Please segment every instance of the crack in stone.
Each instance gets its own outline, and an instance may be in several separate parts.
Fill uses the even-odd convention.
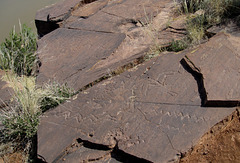
[[[75,30],[86,31],[93,32],[106,33],[114,33],[116,32],[106,31],[102,31],[94,30],[82,29],[71,27],[65,27],[63,28]]]
[[[52,124],[58,126],[62,126],[69,127],[73,129],[78,130],[76,131],[84,135],[88,135],[88,134],[80,130],[79,128],[68,125],[64,124],[60,124],[48,121],[44,121],[47,123]]]
[[[84,70],[86,67],[87,66],[84,67],[79,69],[75,72],[71,74],[62,80],[64,80],[64,81],[69,78],[70,78],[79,72]]]
[[[54,163],[56,163],[60,161],[65,159],[63,158],[70,154],[75,152],[82,147],[89,149],[101,151],[106,151],[106,153],[101,156],[95,158],[91,158],[86,160],[82,160],[85,162],[85,161],[90,162],[102,160],[108,158],[113,158],[121,162],[132,162],[147,163],[151,163],[151,161],[141,158],[135,156],[127,153],[122,150],[121,151],[118,147],[118,142],[115,138],[116,144],[113,146],[109,146],[101,144],[94,143],[87,140],[84,140],[80,138],[78,138],[70,145],[58,156],[56,158],[53,162]]]
[[[143,55],[124,65],[116,68],[112,71],[109,72],[105,75],[86,85],[82,88],[78,90],[76,94],[77,94],[88,89],[89,88],[90,88],[95,85],[112,77],[116,76],[134,67],[144,62],[145,61],[144,58],[145,55]]]
[[[187,33],[186,32],[182,32],[170,30],[171,33],[182,34],[183,35],[187,35]]]
[[[183,58],[180,62],[183,67],[186,71],[192,75],[197,82],[199,94],[201,99],[201,106],[205,106],[205,105],[207,101],[207,93],[205,89],[203,80],[203,76],[200,71],[200,69],[195,66],[191,60],[187,58]]]
[[[49,33],[59,28],[63,22],[67,20],[68,18],[72,16],[72,12],[81,7],[87,4],[91,3],[98,0],[81,0],[80,2],[71,8],[66,12],[59,15],[55,17],[49,17],[52,15],[48,14],[46,20],[47,21],[37,20],[35,18],[35,23],[37,28],[38,34],[40,38]],[[43,28],[45,29],[42,29]]]
[[[111,16],[115,16],[115,17],[124,19],[134,21],[132,22],[136,22],[137,21],[133,19],[129,19],[118,15],[114,14],[104,11],[102,11],[102,12]]]
[[[169,27],[168,25],[168,28],[178,31],[186,31],[186,29],[184,28],[175,28],[170,25]]]

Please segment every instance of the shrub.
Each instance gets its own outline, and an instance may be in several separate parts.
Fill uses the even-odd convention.
[[[13,74],[9,74],[5,73],[7,74],[3,78],[8,84],[14,90],[13,101],[3,112],[0,116],[6,131],[6,136],[16,137],[23,136],[29,138],[36,134],[37,130],[37,127],[39,123],[39,117],[43,111],[57,105],[69,98],[73,95],[73,90],[69,88],[65,85],[61,85],[56,83],[46,85],[42,87],[37,87],[35,83],[35,77],[29,77],[23,76],[19,77]]]
[[[184,13],[193,13],[197,11],[200,7],[202,2],[204,1],[202,0],[182,0],[180,1],[181,9]]]
[[[196,44],[200,43],[200,42],[205,36],[206,25],[205,25],[206,23],[205,16],[204,14],[203,15],[199,15],[195,16],[197,17],[189,18],[186,23],[187,33],[187,38],[191,44]]]
[[[189,44],[196,44],[200,43],[200,41],[206,37],[205,32],[207,29],[213,25],[216,25],[222,22],[227,17],[235,14],[240,11],[235,9],[239,9],[240,5],[240,1],[236,0],[182,0],[180,1],[182,12],[183,12],[188,14],[188,18],[186,24],[187,33],[187,37]],[[195,13],[194,15],[188,13]]]
[[[182,39],[184,40],[175,40],[171,42],[170,46],[168,46],[166,50],[168,51],[172,51],[177,52],[181,51],[187,48],[189,43],[190,42],[186,39]]]
[[[50,108],[59,104],[65,100],[70,98],[74,94],[72,90],[66,87],[66,85],[62,85],[54,83],[53,84],[49,84],[43,87],[37,87],[35,83],[35,77],[31,77],[23,76],[20,77],[14,74],[7,73],[3,78],[8,84],[8,86],[13,88],[14,92],[12,102],[6,107],[0,110],[0,120],[3,125],[3,128],[1,128],[0,146],[6,146],[11,142],[15,142],[10,146],[16,150],[25,151],[27,156],[31,148],[33,139],[36,138],[39,122],[39,118],[42,112]],[[5,148],[5,154],[11,147]],[[0,153],[4,153],[4,151],[0,151]]]
[[[15,138],[23,137],[30,138],[34,135],[35,135],[37,131],[37,127],[39,123],[39,115],[41,114],[40,105],[40,101],[43,97],[43,91],[39,89],[37,89],[35,85],[35,81],[34,77],[18,77],[15,75],[10,74],[6,74],[3,78],[9,85],[9,86],[13,88],[14,92],[12,103],[8,106],[2,110],[2,114],[0,116],[2,122],[4,126],[4,128],[5,136]]]
[[[47,90],[44,97],[41,101],[41,107],[40,107],[43,112],[44,112],[49,109],[55,107],[66,100],[73,96],[75,94],[73,89],[69,88],[66,83],[62,85],[56,82],[54,82],[50,84],[45,84],[44,86],[44,90]]]
[[[200,9],[205,11],[205,19],[206,19],[208,24],[213,25],[221,23],[225,17],[229,17],[238,15],[240,12],[239,10],[240,6],[240,1],[238,0],[181,0],[180,2],[182,11],[185,13],[193,13]]]
[[[10,31],[9,39],[5,39],[5,42],[2,43],[0,47],[0,68],[3,69],[11,70],[11,71],[16,73],[19,75],[31,75],[32,72],[36,63],[37,59],[35,52],[37,48],[36,40],[37,38],[34,32],[29,28],[25,25],[22,26],[22,28],[20,24],[20,32],[16,33],[14,28],[11,33]]]
[[[1,108],[0,113],[0,121],[2,126],[0,130],[0,155],[7,159],[15,152],[23,156],[22,158],[29,162],[35,160],[37,155],[37,138],[36,136],[38,128],[40,115],[48,109],[56,106],[68,99],[74,94],[73,90],[67,87],[67,85],[61,85],[55,82],[51,84],[47,84],[42,87],[37,87],[35,81],[35,77],[31,76],[34,73],[37,60],[36,54],[35,52],[37,48],[36,41],[36,35],[25,25],[21,28],[20,24],[20,33],[15,33],[14,29],[10,34],[10,38],[5,40],[5,42],[0,45],[0,68],[6,70],[5,76],[1,78],[8,83],[8,86],[13,88],[14,92],[13,97],[11,102],[7,104],[5,108]]]

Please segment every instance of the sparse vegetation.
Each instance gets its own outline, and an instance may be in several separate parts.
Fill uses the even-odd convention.
[[[70,98],[73,93],[73,91],[64,85],[57,84],[55,83],[46,85],[42,87],[37,87],[35,83],[35,77],[31,77],[23,76],[20,77],[14,74],[6,74],[3,78],[14,91],[13,99],[11,103],[6,107],[2,109],[0,115],[0,119],[4,127],[1,131],[3,135],[1,139],[2,145],[5,145],[12,141],[16,144],[10,146],[15,150],[19,149],[28,153],[28,147],[35,135],[36,135],[39,123],[39,117],[43,111],[56,106],[65,100]],[[2,150],[1,153],[5,153]]]
[[[205,32],[206,28],[204,24],[205,23],[205,19],[204,15],[198,15],[194,17],[188,19],[186,23],[187,36],[186,38],[188,41],[189,45],[194,44],[199,44],[201,40],[205,38]]]
[[[36,39],[37,39],[36,35],[30,28],[25,25],[21,26],[21,23],[20,25],[20,32],[16,33],[14,28],[10,33],[9,38],[10,39],[7,39],[1,44],[0,49],[0,68],[6,70],[11,70],[11,71],[16,73],[19,75],[30,75],[33,73],[37,60],[36,54],[35,53],[37,48]]]
[[[204,0],[181,0],[180,3],[181,7],[181,11],[184,13],[192,13],[196,12],[199,8],[201,4],[203,1]]]
[[[180,51],[192,45],[199,44],[202,40],[207,38],[206,34],[206,30],[210,27],[214,25],[217,25],[224,22],[226,18],[227,19],[231,18],[240,14],[240,1],[236,0],[182,0],[180,1],[181,11],[182,13],[186,14],[187,18],[186,24],[187,36],[182,40],[174,40],[166,50],[171,51],[176,51],[174,52]]]
[[[9,86],[13,88],[14,92],[13,99],[11,103],[6,107],[1,110],[0,119],[3,125],[1,131],[3,135],[1,138],[1,145],[5,146],[11,142],[15,142],[10,147],[13,148],[13,152],[21,151],[27,156],[31,149],[28,147],[32,145],[32,140],[36,134],[39,122],[39,116],[41,115],[41,111],[39,107],[39,102],[42,97],[42,93],[39,88],[38,90],[35,85],[35,81],[33,77],[18,77],[14,74],[7,75],[3,78],[8,82]],[[0,152],[4,155],[7,154],[3,151]],[[29,160],[27,157],[25,161]],[[30,155],[29,158],[33,158]]]
[[[205,24],[206,26],[215,25],[221,23],[222,23],[225,18],[233,17],[239,14],[240,13],[239,8],[240,10],[240,1],[238,0],[181,0],[180,5],[181,3],[181,6],[182,12],[187,14],[191,13],[195,13],[195,12],[200,10],[204,11],[204,16],[206,21]]]
[[[52,82],[54,83],[45,84],[44,86],[45,94],[43,98],[41,99],[40,106],[42,112],[44,112],[51,108],[53,108],[60,104],[61,103],[68,99],[74,95],[74,90],[68,87],[67,84],[64,84],[62,85],[56,82]]]
[[[189,41],[186,39],[182,39],[184,40],[179,40],[173,41],[169,44],[171,45],[167,47],[166,48],[167,51],[171,51],[178,52],[183,50],[187,48],[188,46]]]
[[[74,93],[73,89],[68,88],[66,84],[62,85],[56,82],[46,84],[40,87],[36,85],[34,76],[30,76],[36,71],[35,67],[37,60],[35,52],[37,47],[35,34],[26,26],[24,25],[19,34],[13,30],[10,35],[10,38],[0,45],[0,68],[6,71],[5,75],[0,79],[7,82],[9,88],[10,86],[14,91],[11,102],[8,103],[5,108],[1,108],[0,113],[0,123],[2,126],[0,130],[0,157],[7,159],[14,153],[20,153],[20,154],[25,162],[31,162],[35,160],[37,155],[36,147],[35,143],[37,143],[36,136],[38,128],[40,115],[45,111],[58,105],[67,99],[69,99]]]

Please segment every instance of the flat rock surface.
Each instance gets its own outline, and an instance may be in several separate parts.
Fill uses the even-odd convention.
[[[237,163],[240,162],[240,148],[239,144],[240,140],[240,136],[238,131],[240,130],[240,123],[239,118],[240,120],[239,108],[234,111],[234,112],[224,119],[212,127],[211,128],[208,132],[204,134],[195,146],[188,152],[185,155],[179,162],[182,163],[204,162],[233,162]]]
[[[69,146],[78,139],[89,142],[94,146],[100,145],[106,148],[111,148],[126,153],[129,157],[134,155],[134,159],[138,160],[154,162],[165,162],[177,159],[176,155],[188,149],[213,125],[232,112],[235,109],[227,108],[202,108],[197,83],[192,75],[186,71],[184,67],[180,62],[185,54],[166,53],[132,70],[98,84],[91,88],[79,94],[70,102],[68,102],[46,113],[41,119],[41,123],[38,134],[39,140],[39,153],[49,162],[60,159],[64,151],[69,150]],[[113,159],[118,158],[115,155]]]
[[[5,104],[9,102],[12,96],[13,92],[13,90],[7,86],[9,85],[4,81],[2,80],[2,76],[3,76],[5,72],[1,70],[0,71],[0,108],[4,106],[5,106]]]
[[[192,53],[187,54],[185,59],[194,71],[201,73],[203,77],[204,87],[206,91],[207,101],[209,103],[216,103],[220,102],[224,105],[224,100],[227,103],[235,102],[236,107],[240,100],[240,92],[239,94],[240,87],[239,83],[240,79],[240,46],[239,48],[240,41],[240,37],[236,37],[232,35],[223,33],[219,33],[211,39],[206,43],[200,46],[191,52]]]
[[[156,0],[115,0],[117,1],[112,1],[108,3],[108,5],[94,15],[90,17],[87,19],[81,19],[81,18],[73,22],[65,24],[65,27],[71,28],[75,28],[85,30],[103,31],[110,32],[118,32],[121,25],[122,25],[140,22],[144,24],[146,24],[151,23],[154,17],[164,9],[165,5],[170,3],[169,2],[171,1],[167,0],[162,1]]]
[[[66,83],[77,91],[83,88],[87,85],[92,87],[82,91],[70,100],[54,109],[47,111],[41,118],[38,135],[38,154],[44,157],[47,162],[86,162],[90,161],[101,162],[175,162],[183,152],[192,147],[203,134],[212,126],[234,111],[239,101],[238,85],[240,69],[239,65],[239,45],[240,41],[238,37],[222,33],[218,34],[205,43],[193,50],[185,51],[181,53],[163,53],[147,62],[144,58],[149,48],[153,49],[152,44],[168,45],[174,39],[182,39],[186,34],[184,17],[173,20],[170,11],[174,6],[171,0],[115,0],[111,1],[105,0],[93,1],[66,0],[42,10],[37,15],[36,20],[48,22],[55,21],[61,27],[40,39],[38,43],[38,55],[42,63],[37,79],[38,85],[50,80],[62,83]],[[120,75],[109,77],[119,71]],[[130,64],[131,69],[125,71]]]
[[[169,0],[159,2],[159,1],[150,0],[142,2],[143,6],[138,4],[136,8],[124,16],[118,16],[114,15],[116,11],[120,12],[120,8],[129,11],[133,2],[128,0],[122,1],[109,1],[107,5],[105,0],[101,0],[86,4],[72,12],[72,16],[68,19],[62,27],[46,35],[38,41],[38,54],[42,64],[37,79],[38,85],[51,80],[61,83],[66,83],[77,91],[87,85],[101,78],[110,74],[117,69],[132,63],[145,55],[154,39],[153,37],[154,33],[148,26],[142,26],[137,23],[144,15],[144,11],[147,16],[158,8],[159,15],[156,17],[159,21],[154,21],[154,26],[159,28],[158,30],[166,28],[166,24],[170,16],[169,10],[174,6],[173,3],[169,3]],[[183,37],[184,35],[168,32],[165,38],[161,38],[161,43],[171,42],[174,37]],[[74,19],[79,16],[82,17],[85,13],[86,8],[94,9],[94,14],[85,19],[82,18]],[[141,13],[138,17],[137,15],[141,10]]]
[[[91,3],[83,5],[77,9],[74,10],[71,15],[73,16],[86,18],[94,14],[98,11],[105,7],[108,3],[109,0],[99,0],[95,1]]]
[[[63,0],[55,4],[44,8],[40,10],[36,13],[35,20],[44,21],[60,21],[70,16],[70,12],[72,11],[75,6],[76,8],[79,3],[80,5],[83,0]]]
[[[97,62],[101,60],[106,58],[112,54],[125,38],[125,34],[119,33],[104,33],[87,31],[73,30],[62,28],[60,28],[43,37],[38,43],[40,53],[39,55],[42,65],[40,68],[40,73],[37,79],[39,83],[45,82],[49,80],[54,80],[63,83],[67,82],[69,86],[77,90],[78,90],[93,81],[100,77],[92,75],[93,76],[88,75],[89,72]]]

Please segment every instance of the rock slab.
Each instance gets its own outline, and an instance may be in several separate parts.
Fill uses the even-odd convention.
[[[38,43],[39,49],[41,49],[41,53],[39,55],[42,65],[39,72],[45,72],[38,75],[37,79],[38,83],[45,82],[49,80],[53,80],[57,81],[61,83],[66,83],[77,91],[86,85],[99,78],[98,76],[88,75],[94,69],[94,65],[99,61],[104,59],[111,55],[122,42],[125,38],[125,34],[119,33],[106,33],[87,31],[75,30],[60,28],[56,30],[40,39]]]
[[[240,95],[239,93],[240,87],[239,83],[240,79],[240,50],[239,46],[240,42],[240,37],[239,37],[224,33],[219,33],[212,38],[205,44],[198,47],[188,54],[186,55],[185,59],[188,64],[192,70],[201,74],[203,79],[203,86],[205,90],[205,105],[210,106],[214,105],[215,106],[219,105],[220,106],[238,106],[240,99]]]
[[[46,113],[41,120],[41,124],[39,128],[39,154],[45,157],[47,161],[51,162],[57,159],[66,148],[73,142],[79,138],[94,144],[99,144],[111,148],[116,148],[139,159],[152,162],[166,162],[170,161],[179,154],[189,148],[213,125],[232,112],[235,109],[225,108],[202,108],[197,83],[192,75],[186,71],[180,62],[185,54],[167,53],[150,61],[134,70],[127,72],[98,84],[91,88],[79,94],[74,100]]]

